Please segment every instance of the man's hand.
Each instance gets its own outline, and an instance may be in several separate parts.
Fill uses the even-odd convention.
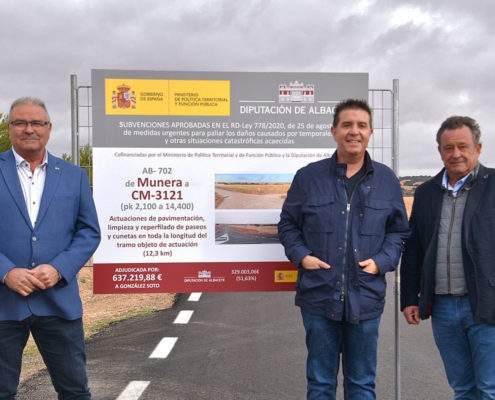
[[[22,295],[23,296],[27,296],[33,292],[37,290],[43,290],[46,288],[45,284],[34,275],[33,270],[31,270],[24,268],[15,267],[9,271],[5,279],[4,283],[12,290]]]
[[[373,259],[369,259],[359,262],[359,266],[364,269],[363,270],[363,271],[371,274],[380,274],[380,271]]]
[[[419,308],[418,306],[409,306],[404,308],[403,313],[408,323],[416,325],[420,323]]]
[[[44,284],[46,290],[54,286],[58,283],[60,276],[58,270],[50,264],[40,264],[32,270],[34,276]]]
[[[308,270],[325,269],[330,269],[330,265],[322,261],[316,257],[310,255],[306,255],[301,262],[301,264],[303,268]]]

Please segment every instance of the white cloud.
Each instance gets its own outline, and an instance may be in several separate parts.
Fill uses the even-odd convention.
[[[393,12],[390,19],[391,26],[395,27],[409,23],[417,25],[429,26],[432,22],[432,16],[428,13],[423,11],[417,7],[400,7]]]

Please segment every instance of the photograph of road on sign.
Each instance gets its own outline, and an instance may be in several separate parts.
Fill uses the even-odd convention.
[[[293,178],[293,174],[215,174],[215,181],[215,244],[268,244],[279,243],[277,225],[281,208]]]
[[[215,229],[215,244],[268,244],[279,243],[278,234],[278,229],[276,224],[216,224]]]
[[[215,174],[215,209],[281,209],[284,200],[293,178],[293,174]]]

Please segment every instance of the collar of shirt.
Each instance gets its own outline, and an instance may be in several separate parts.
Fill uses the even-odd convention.
[[[443,187],[450,191],[452,191],[453,195],[456,196],[461,188],[468,179],[473,172],[474,170],[469,173],[464,177],[456,182],[453,188],[449,183],[448,179],[447,170],[444,171],[444,172],[442,184]]]
[[[18,170],[21,166],[26,165],[30,167],[30,164],[24,159],[15,151],[13,147],[12,146],[12,150],[16,163],[17,168]],[[44,170],[46,170],[46,167],[48,163],[48,152],[45,150],[43,161],[40,165],[39,167],[40,167]]]

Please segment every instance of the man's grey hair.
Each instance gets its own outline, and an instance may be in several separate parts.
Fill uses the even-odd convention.
[[[465,116],[451,116],[444,121],[441,126],[437,133],[436,139],[439,146],[440,144],[441,136],[445,130],[453,130],[461,128],[464,126],[468,127],[472,131],[474,144],[476,147],[480,142],[481,136],[481,132],[479,124],[473,118]]]
[[[9,113],[9,117],[11,114],[13,109],[18,106],[26,104],[33,104],[39,106],[43,108],[46,114],[46,118],[49,123],[50,121],[50,117],[45,104],[43,101],[38,98],[34,97],[26,96],[27,97],[22,97],[15,100],[11,105]]]

